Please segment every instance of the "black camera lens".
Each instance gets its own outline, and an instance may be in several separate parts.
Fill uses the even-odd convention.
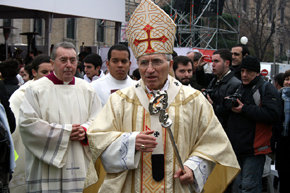
[[[232,106],[234,107],[238,107],[239,105],[238,101],[236,100],[234,101],[232,101]]]
[[[227,96],[229,97],[225,99],[229,102],[231,102],[227,104],[231,104],[233,108],[234,107],[238,107],[239,105],[238,101],[237,100],[237,99],[241,100],[241,95],[237,93],[232,94],[234,95]]]

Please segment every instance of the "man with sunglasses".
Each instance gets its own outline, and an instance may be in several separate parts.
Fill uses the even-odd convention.
[[[102,106],[94,90],[88,82],[79,78],[74,77],[78,62],[75,46],[71,43],[67,42],[62,42],[55,46],[51,54],[51,62],[53,66],[53,72],[46,76],[30,84],[26,90],[24,99],[19,111],[19,128],[23,143],[26,148],[26,184],[27,192],[83,192],[87,170],[94,170],[91,161],[91,157],[87,141],[86,130]],[[91,183],[93,183],[98,179],[94,171],[91,178]]]

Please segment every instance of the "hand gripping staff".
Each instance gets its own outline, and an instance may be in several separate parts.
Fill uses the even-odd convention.
[[[149,102],[149,109],[150,115],[155,115],[159,113],[159,123],[160,121],[162,127],[164,127],[167,131],[169,135],[174,151],[176,157],[180,168],[181,168],[184,173],[185,173],[184,167],[182,161],[176,144],[174,139],[173,134],[170,128],[172,124],[172,120],[169,117],[168,112],[167,114],[166,109],[168,106],[168,96],[166,91],[156,91],[158,92],[154,93]],[[193,193],[194,191],[192,184],[189,184],[189,191]]]

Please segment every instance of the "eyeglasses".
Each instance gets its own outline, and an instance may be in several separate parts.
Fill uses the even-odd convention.
[[[71,64],[77,64],[77,58],[75,57],[67,58],[69,57],[60,57],[62,58],[57,58],[57,60],[59,60],[62,64],[66,64],[69,60]]]
[[[151,59],[153,60],[148,61],[150,60],[141,60],[139,63],[139,68],[148,68],[150,63],[151,63],[152,67],[155,68],[156,68],[160,66],[166,62],[165,60],[157,59]]]

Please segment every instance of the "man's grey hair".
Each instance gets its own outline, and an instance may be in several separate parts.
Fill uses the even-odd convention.
[[[75,44],[73,44],[70,42],[59,42],[61,43],[57,43],[53,48],[53,49],[51,53],[51,59],[54,60],[55,60],[56,56],[56,50],[60,47],[67,49],[74,49],[76,52],[76,49],[74,45]]]
[[[172,54],[162,54],[165,55],[167,61],[169,61],[173,60],[173,58]],[[137,58],[137,62],[138,62],[141,56]]]
[[[199,60],[203,55],[202,54],[199,50],[195,49],[193,50],[192,50],[188,52],[187,51],[187,55],[191,53],[194,53],[193,62],[195,62]]]
[[[173,58],[172,54],[165,54],[167,62],[168,61],[174,60],[173,59]]]

